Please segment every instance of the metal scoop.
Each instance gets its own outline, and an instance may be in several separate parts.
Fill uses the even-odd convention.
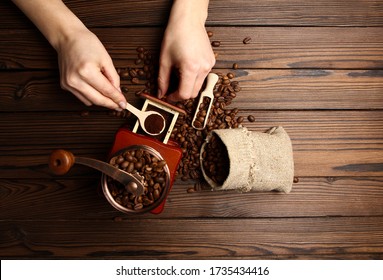
[[[126,189],[137,197],[144,193],[144,179],[138,173],[132,174],[124,171],[109,164],[105,162],[90,158],[80,157],[76,157],[70,152],[65,150],[59,149],[52,152],[49,158],[49,167],[52,172],[57,175],[63,175],[67,173],[75,163],[87,166],[95,169],[100,171],[105,174],[124,185]]]

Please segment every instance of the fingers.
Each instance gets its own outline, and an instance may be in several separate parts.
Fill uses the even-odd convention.
[[[105,96],[98,91],[93,87],[87,83],[83,81],[80,81],[80,82],[76,84],[76,87],[72,87],[68,86],[65,88],[71,92],[81,101],[87,106],[96,105],[104,107],[115,110],[120,110],[118,106],[113,100]]]
[[[110,60],[107,64],[106,62],[106,66],[101,69],[101,71],[106,78],[110,81],[115,88],[120,89],[120,77],[117,72],[114,66],[112,61]]]
[[[72,74],[62,79],[62,87],[70,91],[86,105],[89,106],[93,104],[116,110],[125,106],[126,100],[119,88],[120,81],[118,74],[113,67],[105,68],[101,70],[99,68],[92,66],[87,66],[80,69],[77,74]]]
[[[197,74],[193,71],[186,71],[182,72],[180,71],[179,83],[178,88],[175,92],[171,93],[167,98],[168,101],[174,102],[179,101],[183,99],[187,99],[191,97],[193,95],[196,79]]]
[[[160,62],[160,65],[158,77],[157,83],[158,81],[158,92],[157,96],[160,100],[167,92],[169,87],[171,73],[172,69],[171,66],[168,65],[164,63]]]
[[[188,71],[180,72],[180,77],[178,89],[167,97],[167,100],[171,102],[175,102],[191,98],[197,97],[205,79],[209,72],[210,72],[211,68],[205,68],[204,70],[200,69],[196,70],[190,69]]]

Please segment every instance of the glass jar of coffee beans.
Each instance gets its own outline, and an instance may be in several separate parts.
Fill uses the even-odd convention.
[[[131,146],[120,151],[111,157],[109,163],[118,168],[132,174],[137,174],[143,179],[144,193],[138,196],[130,192],[128,187],[103,174],[102,179],[102,188],[105,195],[110,204],[119,211],[126,213],[144,213],[152,210],[159,206],[166,197],[170,187],[170,174],[168,166],[160,154],[154,149],[148,146]]]

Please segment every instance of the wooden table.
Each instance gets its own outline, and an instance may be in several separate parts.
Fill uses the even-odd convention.
[[[226,1],[211,0],[207,28],[222,45],[213,49],[218,55],[214,71],[235,73],[242,89],[233,103],[244,117],[252,113],[257,120],[252,123],[245,121],[244,125],[253,131],[263,131],[271,126],[282,125],[293,140],[296,182],[291,193],[186,192],[195,182],[177,180],[169,196],[163,213],[159,215],[126,216],[113,209],[98,191],[99,173],[86,167],[76,166],[65,176],[53,176],[48,169],[47,157],[54,148],[65,148],[77,155],[104,160],[111,146],[116,131],[126,120],[110,115],[107,109],[85,106],[71,94],[60,90],[56,54],[45,39],[20,11],[8,1],[0,2],[0,257],[5,258],[21,258],[36,259],[47,258],[202,259],[383,259],[383,1],[363,0]],[[172,1],[87,1],[67,0],[67,4],[102,41],[111,55],[117,68],[133,65],[138,45],[157,52]],[[134,91],[136,86],[127,83],[129,101],[138,104]],[[243,44],[244,37],[252,37],[250,44]],[[230,69],[236,61],[240,69]],[[121,222],[114,221],[117,216],[124,218]]]

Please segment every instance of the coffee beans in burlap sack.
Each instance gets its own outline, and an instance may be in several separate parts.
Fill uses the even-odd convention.
[[[201,149],[201,165],[203,176],[213,189],[220,190],[224,190],[237,189],[245,192],[250,191],[279,191],[289,193],[292,187],[294,175],[294,167],[292,146],[290,138],[283,127],[273,127],[265,133],[250,131],[241,126],[241,128],[216,130],[211,131]],[[219,168],[228,174],[217,174],[216,178],[224,176],[222,180],[214,180],[215,176],[209,177],[211,171],[207,170],[210,165],[203,162],[213,157],[208,153],[213,154],[225,155],[229,159],[218,159],[226,162],[229,166],[225,168]],[[209,141],[217,137],[223,148],[227,150],[223,153],[218,151],[215,143],[213,152],[209,151]]]

